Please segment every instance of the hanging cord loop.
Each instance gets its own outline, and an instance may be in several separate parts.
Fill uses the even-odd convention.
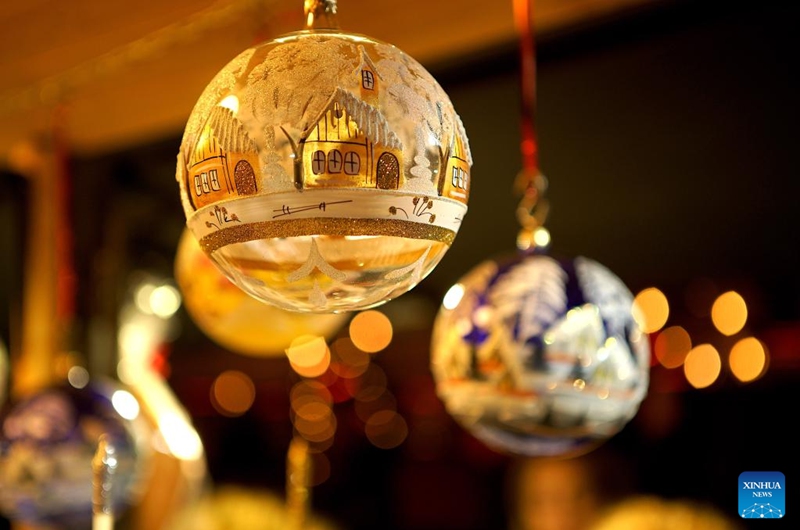
[[[514,19],[519,37],[521,117],[521,141],[522,169],[518,174],[514,185],[515,193],[521,197],[516,214],[521,227],[517,240],[517,246],[522,250],[529,250],[535,247],[546,247],[549,242],[549,233],[543,228],[549,209],[548,201],[543,197],[547,187],[547,178],[540,172],[538,154],[538,143],[535,124],[536,108],[536,58],[533,13],[533,0],[513,0]]]

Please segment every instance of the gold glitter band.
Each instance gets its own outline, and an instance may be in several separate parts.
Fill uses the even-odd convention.
[[[229,245],[262,239],[318,235],[339,236],[390,236],[437,241],[451,246],[456,234],[454,231],[442,227],[397,219],[308,218],[300,219],[269,221],[226,227],[202,237],[200,243],[204,251],[209,253]]]

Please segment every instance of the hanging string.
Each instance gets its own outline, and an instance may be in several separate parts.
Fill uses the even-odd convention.
[[[75,310],[77,280],[73,260],[74,256],[73,249],[74,242],[71,201],[73,188],[66,130],[66,108],[61,104],[54,110],[52,135],[55,169],[55,184],[56,218],[55,222],[56,268],[56,320],[58,327],[57,347],[69,346]]]
[[[523,171],[530,173],[538,173],[538,149],[535,125],[536,99],[536,52],[533,25],[532,0],[514,0],[514,15],[516,28],[519,35],[520,74],[521,116],[521,147],[523,167]]]
[[[547,201],[542,197],[547,187],[547,182],[539,167],[538,142],[536,131],[536,95],[537,75],[534,23],[533,0],[513,0],[514,21],[519,37],[520,79],[520,107],[522,168],[517,177],[514,190],[522,197],[517,210],[517,218],[522,228],[517,239],[517,246],[524,251],[537,247],[545,247],[549,242],[549,235],[543,228],[548,209]]]

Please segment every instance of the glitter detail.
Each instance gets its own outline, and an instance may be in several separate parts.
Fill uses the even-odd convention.
[[[388,272],[385,278],[393,280],[400,278],[409,272],[411,272],[411,280],[414,284],[418,283],[421,279],[424,264],[432,247],[429,246],[420,257],[415,262],[408,266]]]
[[[254,171],[250,163],[245,160],[240,160],[236,165],[234,171],[234,179],[239,195],[253,195],[258,191],[257,188]]]
[[[308,158],[314,153],[305,153],[304,140],[311,131],[331,120],[321,118],[336,106],[346,109],[345,123],[352,121],[363,137],[396,157],[397,162],[387,157],[380,166],[385,177],[380,188],[403,190],[417,194],[441,195],[466,203],[466,193],[461,196],[446,189],[439,194],[440,180],[449,179],[445,169],[451,166],[448,155],[456,143],[463,143],[465,165],[471,165],[471,155],[462,123],[445,91],[422,65],[396,48],[364,37],[340,32],[320,31],[287,35],[247,50],[222,70],[203,93],[191,115],[181,145],[182,160],[185,165],[205,125],[211,126],[217,135],[249,152],[252,145],[256,146],[259,165],[251,160],[259,193],[288,191],[302,186],[303,175],[315,186]],[[370,148],[368,153],[359,153],[361,170],[374,188],[378,158],[383,154]],[[235,96],[239,103],[236,113],[218,104],[228,96]],[[364,85],[365,73],[374,84]],[[182,194],[190,191],[182,184]]]
[[[309,255],[304,264],[298,269],[287,275],[287,281],[292,282],[298,281],[310,275],[314,269],[318,269],[324,274],[333,279],[342,282],[346,281],[346,274],[330,265],[321,255],[317,246],[316,239],[312,239]]]
[[[208,234],[199,241],[205,252],[210,253],[229,245],[263,239],[319,235],[340,236],[370,235],[375,236],[392,236],[435,241],[451,245],[456,235],[454,231],[442,227],[397,219],[357,219],[335,218],[306,218],[286,220],[266,221],[228,227]]]
[[[410,172],[412,176],[418,178],[423,179],[427,181],[431,180],[433,174],[430,168],[430,162],[427,157],[419,155],[414,157],[414,161],[416,165],[411,168]]]

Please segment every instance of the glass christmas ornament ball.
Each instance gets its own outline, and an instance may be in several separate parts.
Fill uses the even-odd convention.
[[[119,390],[115,385],[90,382],[81,389],[66,385],[49,387],[11,405],[3,417],[0,429],[0,510],[7,519],[27,524],[76,530],[90,527],[92,514],[93,471],[92,461],[98,446],[99,437],[104,434],[115,449],[116,466],[111,493],[117,516],[135,501],[146,455],[141,450],[137,436],[138,428],[134,421],[123,417],[116,409],[121,407],[128,418],[137,409],[131,400],[136,400],[129,393],[121,398],[113,393]]]
[[[205,335],[221,346],[235,353],[257,357],[281,357],[296,337],[303,335],[314,335],[330,339],[345,323],[349,314],[309,314],[286,311],[256,300],[228,280],[203,251],[193,235],[186,228],[179,239],[175,262],[175,279],[182,293],[184,306],[192,320]]]
[[[621,280],[604,266],[584,256],[562,261],[544,254],[531,253],[500,260],[486,260],[468,273],[447,292],[433,326],[431,365],[438,394],[451,416],[487,446],[502,453],[527,456],[572,456],[587,452],[620,431],[636,413],[649,385],[650,348],[648,338],[635,324],[632,314],[633,296]]]
[[[178,157],[176,173],[188,226],[204,250],[231,281],[254,298],[287,310],[314,313],[352,311],[375,307],[412,289],[437,265],[453,241],[467,209],[472,159],[464,127],[445,91],[422,65],[395,47],[366,36],[339,31],[335,24],[310,23],[307,30],[291,33],[247,49],[223,68],[204,90],[187,121]],[[334,2],[305,2],[328,9]],[[331,13],[313,20],[331,21]]]

